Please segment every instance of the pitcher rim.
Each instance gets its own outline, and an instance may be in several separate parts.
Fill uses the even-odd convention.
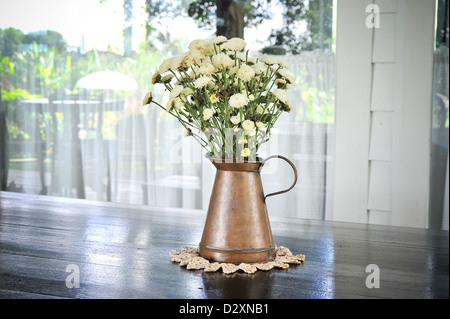
[[[208,152],[204,156],[212,162],[214,163],[227,164],[260,164],[264,161],[263,160],[261,157],[257,156],[255,161],[251,160],[228,159],[224,158],[220,158],[211,156]]]

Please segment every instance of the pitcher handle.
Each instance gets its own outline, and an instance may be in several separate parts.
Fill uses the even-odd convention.
[[[272,193],[265,195],[264,200],[265,201],[267,197],[275,195],[277,195],[288,192],[289,191],[296,185],[298,178],[297,170],[295,166],[292,161],[291,161],[285,157],[280,155],[272,155],[263,160],[261,164],[260,169],[261,170],[265,163],[269,160],[275,158],[279,158],[284,160],[292,167],[295,176],[293,184],[288,188],[284,190]]]

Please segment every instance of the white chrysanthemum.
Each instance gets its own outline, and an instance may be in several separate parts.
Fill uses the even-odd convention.
[[[144,106],[150,104],[152,101],[152,93],[150,90],[149,93],[148,91],[144,97],[142,104]]]
[[[277,64],[281,66],[281,67],[288,68],[288,63],[286,59],[279,57],[278,56],[277,63]]]
[[[173,100],[173,105],[177,111],[178,110],[179,110],[184,107],[184,103],[183,102],[180,98],[181,97],[178,97]]]
[[[197,88],[201,88],[208,85],[212,80],[213,79],[207,76],[201,76],[203,77],[199,77],[198,79],[194,81],[194,87]]]
[[[248,64],[254,64],[258,61],[256,59],[252,57],[245,53],[241,52],[237,52],[236,54],[236,58],[237,58],[243,62],[247,63]]]
[[[267,71],[267,66],[260,64],[255,64],[251,66],[257,75],[258,74],[265,74]]]
[[[261,105],[258,105],[256,109],[256,111],[258,114],[262,114],[266,111],[265,110]]]
[[[203,120],[207,121],[212,118],[213,114],[214,116],[214,111],[212,109],[208,108],[203,111]]]
[[[188,68],[192,66],[192,65],[201,61],[201,60],[204,56],[199,50],[193,49],[194,50],[190,50],[183,56],[182,60],[182,64],[183,66]]]
[[[248,143],[248,140],[245,138],[241,138],[238,140],[238,144],[244,144]]]
[[[252,94],[251,93],[248,97],[250,101],[254,101],[255,100],[255,96]]]
[[[237,54],[236,52],[236,57],[240,60],[244,62],[245,62],[246,58],[246,54],[242,52],[238,52]]]
[[[275,89],[273,92],[277,99],[283,103],[288,103],[288,96],[286,91],[281,89]]]
[[[194,93],[194,91],[190,88],[186,87],[188,88],[184,88],[180,93],[180,96],[185,97],[185,98],[190,95]]]
[[[210,63],[201,63],[196,69],[195,67],[195,72],[199,74],[208,75],[214,73],[215,69],[215,67]]]
[[[240,67],[237,73],[237,77],[244,81],[249,81],[255,76],[255,72],[252,67],[251,67],[247,65],[244,65]]]
[[[246,45],[246,43],[243,39],[235,37],[227,41],[223,46],[223,48],[234,51],[240,51],[244,49]]]
[[[189,50],[197,50],[202,51],[205,47],[207,43],[205,40],[199,39],[195,39],[197,40],[193,40],[189,45]]]
[[[256,135],[256,129],[254,128],[250,129],[252,130],[248,130],[244,132],[250,137],[252,137]]]
[[[220,68],[223,66],[226,68],[230,68],[234,65],[234,61],[227,55],[223,53],[219,53],[219,54],[213,56],[212,58],[212,62],[215,67]]]
[[[265,130],[267,129],[265,124],[259,121],[257,123],[256,121],[256,126],[258,129],[259,130],[263,132],[267,131]]]
[[[209,95],[210,102],[213,103],[217,103],[219,100],[215,93],[213,93]]]
[[[214,55],[215,53],[214,44],[209,42],[205,44],[205,46],[201,51],[203,55],[208,56],[208,57]]]
[[[257,59],[252,57],[247,57],[247,61],[246,61],[249,65],[253,65],[257,63]]]
[[[163,83],[167,83],[171,81],[174,76],[172,75],[174,74],[168,74],[166,75],[162,77],[161,77],[160,81]]]
[[[234,59],[236,53],[235,51],[223,49],[223,46],[222,48],[222,52],[226,54],[232,58]]]
[[[253,129],[255,125],[253,121],[249,120],[246,120],[242,122],[242,127],[245,131],[249,131]]]
[[[229,102],[230,107],[234,108],[238,108],[242,107],[248,103],[248,99],[245,95],[240,93],[236,93],[230,97]]]
[[[175,56],[177,57],[173,57],[170,62],[170,69],[173,70],[177,70],[182,66],[183,56]]]
[[[230,119],[231,123],[236,125],[236,124],[240,123],[241,120],[239,115],[235,115],[237,116],[232,116]]]
[[[244,157],[248,157],[250,154],[250,149],[248,148],[244,148],[241,152],[241,156]]]
[[[220,45],[226,42],[227,42],[227,38],[224,36],[218,36],[214,37],[214,38],[210,40],[210,43],[218,45]]]
[[[169,99],[169,100],[166,105],[166,111],[168,112],[172,111],[171,110],[174,106],[174,99]]]
[[[170,68],[171,63],[173,58],[169,58],[165,60],[161,63],[161,64],[159,68],[159,73],[162,74],[168,71]]]
[[[278,59],[272,56],[265,56],[261,58],[260,61],[268,65],[270,65],[277,64],[278,60]]]
[[[174,98],[178,97],[180,93],[181,93],[184,88],[182,85],[179,85],[175,86],[172,90],[169,95],[169,98],[173,99]]]
[[[280,69],[276,72],[285,79],[289,84],[293,84],[295,80],[292,75],[288,72],[282,69]]]
[[[161,75],[159,71],[155,72],[155,73],[152,78],[152,84],[159,83],[161,79]]]
[[[234,66],[229,70],[228,74],[229,72],[229,75],[233,75],[237,73],[239,69],[239,68],[238,66]]]
[[[274,81],[275,85],[279,88],[284,89],[288,88],[289,85],[285,79],[278,79]]]

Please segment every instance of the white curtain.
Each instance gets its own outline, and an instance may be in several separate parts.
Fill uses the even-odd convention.
[[[176,120],[164,111],[154,106],[141,106],[141,101],[147,90],[152,89],[155,98],[163,104],[168,93],[150,85],[151,80],[148,76],[138,79],[138,89],[120,91],[109,89],[79,89],[75,95],[66,93],[72,88],[69,80],[56,90],[50,91],[46,83],[38,79],[35,68],[41,63],[38,59],[17,65],[12,81],[15,87],[23,89],[33,94],[10,102],[2,101],[6,105],[8,133],[6,146],[8,157],[8,174],[6,183],[8,190],[21,192],[155,206],[191,209],[207,209],[215,172],[211,163],[203,157],[205,152],[192,138],[183,138],[183,130]],[[331,194],[334,100],[334,54],[317,51],[295,56],[286,56],[291,74],[297,79],[289,93],[292,111],[282,116],[276,124],[272,138],[260,151],[260,157],[278,154],[285,156],[294,162],[299,172],[298,185],[288,193],[268,198],[267,204],[271,216],[325,219],[329,214]],[[263,170],[263,183],[266,194],[290,187],[294,175],[289,165],[280,160],[271,160]]]
[[[290,113],[283,114],[276,125],[277,130],[273,137],[276,143],[269,142],[266,149],[262,149],[262,157],[275,154],[283,155],[293,161],[298,170],[299,178],[296,187],[289,192],[267,198],[267,204],[270,216],[310,218],[308,219],[324,219],[331,218],[332,180],[332,161],[334,110],[334,54],[318,50],[311,52],[306,52],[300,55],[288,56],[289,69],[296,79],[296,83],[288,92],[293,109]],[[264,167],[262,174],[266,194],[287,188],[293,180],[293,173],[289,165],[281,160],[271,160],[271,166]]]
[[[435,50],[434,57],[433,101],[432,132],[430,191],[430,228],[439,228],[449,230],[449,183],[448,179],[449,129],[448,124],[449,100],[449,49],[444,44]]]

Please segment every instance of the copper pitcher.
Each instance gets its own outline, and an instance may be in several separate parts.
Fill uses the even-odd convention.
[[[274,155],[262,160],[258,157],[256,161],[229,162],[231,160],[218,159],[205,155],[217,169],[204,228],[199,248],[200,256],[213,261],[228,263],[257,263],[270,261],[274,258],[275,246],[265,201],[267,197],[284,193],[292,189],[297,181],[297,171],[294,164],[288,158],[278,155]],[[290,164],[294,171],[295,179],[290,187],[284,190],[264,195],[260,172],[266,162],[274,158],[281,158]]]

